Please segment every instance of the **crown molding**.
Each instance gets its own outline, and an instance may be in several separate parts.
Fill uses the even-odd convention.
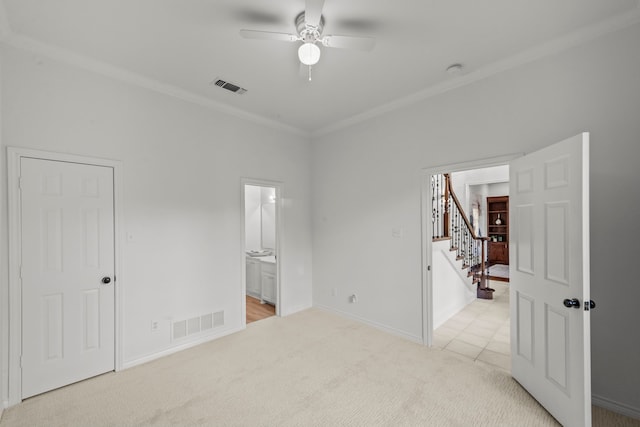
[[[183,89],[80,54],[12,32],[3,0],[0,0],[0,43],[37,54],[137,86],[261,125],[309,139],[326,135],[367,121],[380,116],[415,104],[436,96],[477,82],[506,71],[564,51],[612,33],[640,23],[640,0],[634,10],[581,29],[547,43],[545,43],[448,81],[428,87],[413,94],[390,102],[313,131],[308,131],[227,105]]]
[[[306,138],[310,138],[310,133],[301,129],[278,122],[213,100],[186,90],[104,62],[93,59],[83,55],[12,32],[9,27],[4,25],[6,14],[3,15],[3,2],[0,0],[0,35],[2,43],[18,49],[23,50],[83,69],[123,82],[153,91],[191,103],[277,130],[282,131]]]
[[[312,139],[344,129],[380,116],[421,102],[430,98],[485,79],[503,72],[567,50],[617,31],[627,28],[640,23],[640,0],[638,0],[638,7],[630,12],[626,13],[581,29],[547,43],[542,44],[502,60],[493,63],[474,71],[451,80],[432,86],[408,96],[396,100],[311,132]]]

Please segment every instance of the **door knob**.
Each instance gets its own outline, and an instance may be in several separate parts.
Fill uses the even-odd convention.
[[[563,302],[564,306],[568,308],[572,308],[572,307],[577,309],[580,308],[580,303],[578,299],[574,298],[570,299],[565,299]]]
[[[102,281],[103,284],[109,284],[111,282],[111,278],[107,276],[106,276],[104,277],[103,277],[101,281]]]
[[[596,307],[596,303],[592,300],[591,301],[590,299],[589,304],[590,309],[594,309]]]

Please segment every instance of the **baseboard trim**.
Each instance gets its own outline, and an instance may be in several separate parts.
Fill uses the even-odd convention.
[[[135,359],[123,362],[122,370],[128,369],[169,355],[209,342],[240,331],[244,330],[244,328],[240,327],[227,330],[220,333],[204,336],[196,340],[192,341],[151,354]]]
[[[461,306],[451,306],[449,307],[441,313],[434,313],[434,324],[433,329],[436,330],[445,323],[451,318],[457,314],[469,305],[473,300],[469,301],[465,301],[465,304]],[[475,295],[473,295],[473,299],[477,299]],[[435,319],[437,316],[439,319],[437,322]]]
[[[640,419],[640,408],[635,408],[625,404],[617,402],[607,398],[601,397],[603,396],[592,395],[592,404],[617,413],[636,419]]]
[[[311,308],[313,307],[310,305],[304,304],[306,305],[299,305],[291,308],[285,312],[281,313],[280,314],[281,317],[285,317]]]
[[[383,331],[419,344],[423,344],[423,341],[422,337],[407,333],[403,331],[362,317],[326,306],[315,303],[313,307],[318,309],[333,313],[337,315],[351,319]]]

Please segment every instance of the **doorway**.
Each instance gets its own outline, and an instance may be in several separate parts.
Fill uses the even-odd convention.
[[[10,404],[19,403],[22,399],[117,369],[120,363],[118,290],[116,286],[118,249],[117,219],[119,162],[30,150],[9,148],[9,184],[10,264],[9,311],[10,323],[9,396]]]
[[[589,259],[589,134],[585,132],[533,152],[499,162],[495,159],[426,170],[423,182],[423,247],[426,255],[423,294],[425,344],[432,345],[434,324],[432,303],[433,279],[431,272],[433,258],[432,235],[430,223],[431,192],[425,181],[433,175],[453,170],[466,170],[476,167],[510,163],[509,210],[513,229],[510,239],[510,299],[511,375],[563,425],[591,425],[590,326],[590,311],[596,304],[590,300]]]
[[[243,180],[242,186],[243,216],[242,257],[243,273],[243,319],[245,325],[276,315],[280,314],[280,268],[281,260],[279,256],[280,250],[280,205],[281,193],[280,184],[268,181],[252,180]]]
[[[431,259],[433,335],[432,346],[505,370],[510,370],[509,290],[508,285],[508,259],[501,256],[508,252],[508,215],[509,169],[507,164],[487,167],[461,168],[430,176],[430,207],[432,222]],[[503,275],[506,270],[506,276],[498,279],[492,274]]]
[[[424,169],[422,181],[422,200],[423,252],[425,256],[425,269],[423,277],[423,342],[430,347],[434,344],[434,330],[437,326],[441,326],[444,322],[442,317],[438,319],[434,314],[434,298],[439,295],[434,283],[439,279],[434,272],[434,260],[437,261],[439,257],[449,253],[449,249],[440,249],[435,245],[448,245],[450,243],[434,242],[434,237],[439,237],[434,229],[434,224],[443,223],[442,218],[433,218],[434,205],[441,202],[434,200],[434,192],[432,188],[432,177],[447,174],[508,165],[510,161],[519,156],[515,155],[510,155],[495,158],[463,163],[446,165]],[[467,275],[459,272],[455,274],[455,279],[460,281],[460,286],[466,286],[466,294],[460,298],[458,308],[451,309],[444,316],[445,320],[451,317],[467,304],[475,300],[476,287],[471,285],[465,285],[461,282]],[[480,229],[481,233],[486,235],[486,228],[482,230],[487,217],[478,212],[474,218],[474,226]],[[465,194],[464,203],[473,207],[474,201],[469,188],[462,184],[460,192]],[[470,184],[483,184],[479,179],[470,180]],[[479,204],[475,200],[476,208]]]

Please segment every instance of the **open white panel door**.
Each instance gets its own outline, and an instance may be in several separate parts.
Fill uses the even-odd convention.
[[[564,426],[591,426],[590,323],[589,229],[589,134],[584,133],[512,161],[510,168],[510,219],[511,223],[510,272],[512,376]]]

